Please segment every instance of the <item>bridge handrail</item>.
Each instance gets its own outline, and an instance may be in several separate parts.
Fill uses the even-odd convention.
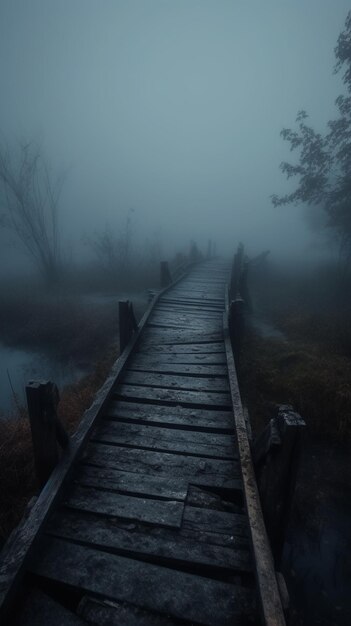
[[[161,296],[182,279],[183,274],[176,280],[160,291],[154,296],[130,340],[112,367],[110,375],[96,395],[91,407],[86,410],[78,427],[47,482],[30,508],[24,516],[19,524],[11,533],[0,554],[0,623],[6,623],[5,619],[24,574],[26,565],[39,540],[46,522],[53,510],[70,476],[74,465],[85,446],[93,429],[102,415],[107,404],[111,397],[114,387],[121,376],[131,353],[136,345],[152,311]]]
[[[227,289],[225,296],[226,305],[223,317],[224,335],[230,390],[233,407],[234,418],[237,436],[237,440],[246,511],[249,519],[249,528],[251,545],[254,557],[255,567],[255,574],[257,585],[262,619],[265,626],[285,626],[285,619],[276,577],[273,558],[264,522],[256,480],[246,425],[239,388],[229,327],[230,318],[229,289]]]

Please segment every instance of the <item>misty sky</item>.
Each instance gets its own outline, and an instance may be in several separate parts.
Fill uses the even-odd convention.
[[[95,229],[118,226],[128,208],[133,207],[134,231],[141,237],[159,235],[165,242],[216,239],[219,247],[234,248],[239,238],[254,248],[307,251],[312,237],[302,219],[302,211],[293,207],[272,208],[269,195],[290,189],[277,167],[289,154],[279,134],[282,127],[293,125],[298,109],[307,109],[315,126],[321,128],[334,113],[334,100],[342,89],[340,77],[333,75],[334,57],[333,50],[351,4],[343,0],[0,0],[0,132],[11,145],[17,138],[34,139],[42,144],[54,171],[68,170],[62,201],[62,228],[71,245]]]

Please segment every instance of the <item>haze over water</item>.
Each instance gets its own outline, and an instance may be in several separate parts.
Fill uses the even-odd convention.
[[[279,170],[279,163],[290,155],[279,134],[281,129],[293,125],[298,110],[305,108],[311,115],[312,123],[322,129],[334,112],[334,101],[341,89],[341,77],[333,75],[333,50],[350,5],[346,0],[245,1],[209,0],[102,0],[63,0],[2,0],[0,10],[0,132],[11,147],[17,139],[40,142],[54,172],[67,171],[59,214],[67,248],[76,259],[85,251],[80,241],[96,229],[117,228],[125,221],[126,212],[132,208],[133,230],[137,238],[159,238],[167,247],[195,239],[202,245],[212,236],[220,248],[231,252],[240,239],[256,252],[269,247],[278,254],[292,255],[318,249],[318,237],[307,227],[302,207],[272,208],[269,194],[286,192],[291,188]],[[2,262],[14,261],[5,253]]]

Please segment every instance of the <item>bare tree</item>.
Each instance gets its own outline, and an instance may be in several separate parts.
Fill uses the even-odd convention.
[[[2,226],[6,227],[12,231],[35,263],[47,281],[53,282],[58,280],[60,266],[60,253],[58,219],[58,202],[62,184],[62,178],[53,185],[47,164],[40,151],[39,147],[31,143],[20,145],[18,158],[14,161],[7,147],[0,147],[0,182],[3,192],[3,207]]]
[[[109,272],[112,276],[119,272],[129,273],[131,266],[131,256],[133,233],[132,214],[136,211],[130,207],[125,214],[125,225],[121,229],[120,227],[118,237],[112,228],[107,223],[103,232],[95,232],[94,237],[85,239],[85,243],[92,248],[103,268]]]

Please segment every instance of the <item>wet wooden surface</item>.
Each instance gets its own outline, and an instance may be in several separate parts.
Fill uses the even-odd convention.
[[[224,292],[228,276],[228,265],[214,261],[194,267],[190,274],[159,298],[105,403],[102,414],[92,427],[82,453],[76,458],[69,479],[62,490],[28,562],[22,594],[25,609],[19,616],[21,626],[33,624],[33,612],[37,614],[37,626],[58,623],[60,612],[67,613],[67,624],[95,623],[156,624],[203,624],[214,626],[259,623],[254,563],[249,542],[250,533],[245,508],[223,333]]]

